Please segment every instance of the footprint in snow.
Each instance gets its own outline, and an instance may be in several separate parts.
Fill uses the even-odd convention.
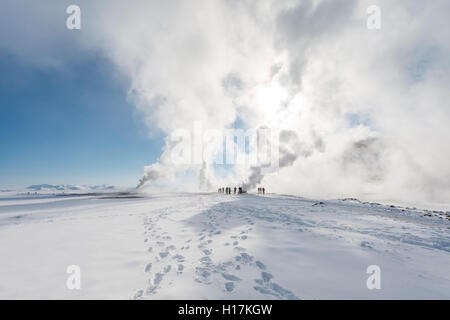
[[[222,272],[222,277],[227,280],[230,281],[239,281],[242,280],[238,277],[231,274],[223,273]]]
[[[166,273],[166,274],[170,272],[171,268],[172,268],[171,265],[167,265],[164,269],[164,273]]]
[[[155,294],[157,290],[159,287],[159,285],[163,279],[164,275],[160,273],[157,273],[153,279],[154,280],[150,282],[154,283],[148,287],[146,291],[146,294],[150,295]]]
[[[134,300],[139,299],[142,297],[144,292],[142,291],[144,290],[139,290],[134,296],[133,298]]]
[[[179,254],[177,254],[173,256],[172,259],[177,260],[179,262],[183,262],[185,261],[185,257]]]
[[[197,282],[207,284],[211,284],[210,279],[211,274],[209,270],[208,272],[208,269],[200,267],[197,267],[195,271],[197,278],[194,280]]]
[[[227,292],[232,292],[234,289],[234,283],[232,282],[226,282],[225,284],[225,288]]]
[[[238,256],[235,257],[235,260],[239,262],[245,263],[249,263],[253,261],[253,257],[248,254],[244,252],[242,253]]]
[[[210,257],[206,256],[205,256],[201,258],[200,261],[202,264],[207,265],[211,265],[212,263],[212,261]]]
[[[269,282],[273,277],[273,275],[267,272],[263,272],[262,271],[261,276],[264,282]]]
[[[298,299],[292,292],[284,288],[276,283],[272,282],[273,275],[267,272],[261,272],[261,279],[256,279],[255,281],[258,285],[254,287],[254,290],[262,294],[267,295],[271,295],[276,297],[280,299],[287,299],[291,300]]]
[[[169,254],[169,252],[167,251],[163,251],[165,252],[160,252],[159,255],[161,258],[164,258],[168,256]]]

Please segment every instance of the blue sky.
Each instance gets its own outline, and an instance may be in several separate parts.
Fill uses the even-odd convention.
[[[154,162],[160,155],[163,144],[162,137],[149,138],[144,124],[134,112],[134,107],[127,99],[127,89],[129,85],[123,77],[119,77],[114,69],[106,60],[94,55],[78,60],[73,59],[61,67],[46,67],[29,64],[13,56],[0,51],[0,153],[0,186],[18,187],[38,183],[101,184],[105,183],[123,186],[134,186],[143,173],[143,166]]]

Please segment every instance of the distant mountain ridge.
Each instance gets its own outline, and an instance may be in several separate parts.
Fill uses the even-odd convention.
[[[128,190],[127,188],[118,187],[111,185],[104,184],[102,185],[82,185],[60,184],[37,184],[22,188],[14,188],[0,187],[0,196],[12,196],[17,195],[36,194],[40,195],[51,194],[74,194],[97,193],[105,193],[118,192]]]
[[[36,185],[32,185],[27,187],[26,190],[31,191],[62,191],[64,192],[69,191],[67,192],[82,191],[86,192],[93,191],[112,191],[116,190],[116,187],[111,185],[105,185],[107,184],[101,185],[88,186],[86,185],[60,185],[42,184],[38,184]]]

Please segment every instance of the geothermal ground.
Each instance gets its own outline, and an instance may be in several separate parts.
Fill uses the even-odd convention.
[[[138,299],[367,299],[422,298],[450,299],[450,217],[447,212],[365,203],[352,199],[326,201],[316,201],[295,197],[275,195],[239,195],[179,193],[141,196],[127,194],[56,196],[12,196],[0,198],[0,299],[30,298],[93,299],[101,298]],[[69,276],[66,272],[69,265],[78,265],[81,271],[81,290],[69,290],[65,284]],[[367,269],[370,265],[378,265],[381,271],[381,289],[368,290],[366,283],[368,278]]]

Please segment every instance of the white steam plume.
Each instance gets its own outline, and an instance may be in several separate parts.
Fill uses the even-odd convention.
[[[346,195],[430,201],[447,201],[450,197],[450,148],[445,138],[450,137],[450,111],[446,103],[449,81],[449,32],[435,21],[445,21],[449,6],[447,1],[438,1],[428,4],[418,1],[380,1],[383,12],[382,30],[372,31],[366,28],[366,8],[371,4],[366,1],[250,1],[238,2],[224,1],[172,2],[168,5],[157,2],[138,2],[136,6],[111,10],[107,21],[121,21],[121,25],[101,33],[112,59],[133,79],[132,93],[137,97],[138,109],[145,115],[150,126],[156,126],[167,133],[200,120],[205,128],[226,129],[239,117],[249,127],[277,127],[298,137],[283,155],[283,136],[280,141],[280,170],[262,178],[256,169],[247,168],[235,182],[256,178],[249,187],[253,187],[263,179],[274,191],[317,196],[335,196]],[[150,167],[145,176],[173,176],[173,166],[165,161],[163,153],[162,161]],[[321,151],[315,153],[317,140]],[[164,153],[172,151],[169,144]]]

